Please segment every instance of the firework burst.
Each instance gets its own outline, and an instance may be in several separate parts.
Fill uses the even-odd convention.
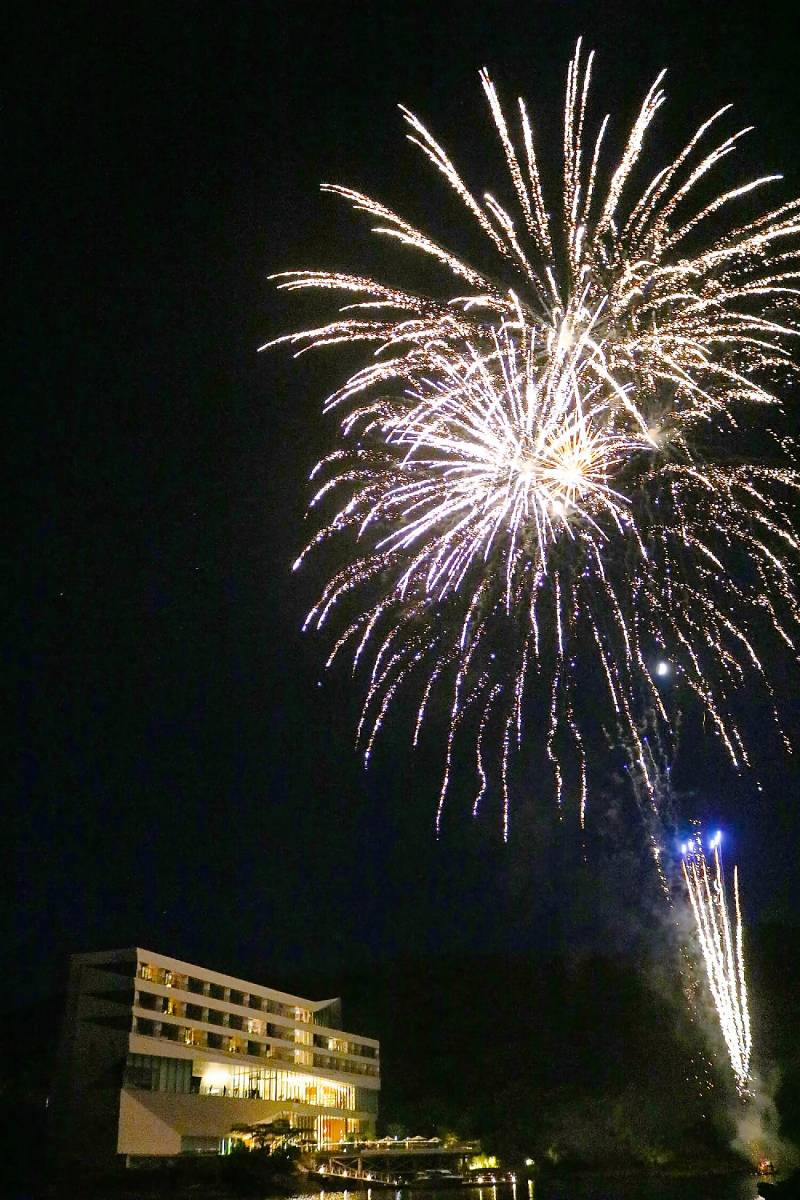
[[[701,954],[705,967],[708,982],[729,1056],[737,1087],[742,1096],[747,1095],[750,1082],[752,1043],[744,968],[742,928],[737,867],[733,872],[734,920],[732,924],[728,906],[720,845],[721,836],[718,832],[710,839],[708,848],[712,853],[711,866],[705,854],[701,835],[694,836],[681,846],[683,875],[691,905]]]
[[[513,204],[471,191],[440,144],[413,114],[402,108],[411,139],[456,194],[495,263],[487,274],[377,201],[347,187],[324,185],[372,219],[374,231],[422,254],[457,293],[436,299],[352,273],[296,270],[277,277],[284,290],[321,289],[347,297],[337,316],[320,326],[275,339],[303,350],[361,343],[370,356],[327,400],[325,410],[340,414],[341,443],[313,472],[321,525],[304,554],[330,537],[339,539],[346,564],[333,574],[307,619],[311,627],[338,621],[330,662],[346,652],[365,677],[365,698],[358,736],[366,758],[398,697],[415,695],[414,743],[434,702],[449,712],[437,828],[458,746],[472,746],[476,771],[475,812],[498,777],[505,835],[509,828],[510,772],[528,720],[541,730],[557,799],[574,790],[583,820],[596,726],[630,746],[634,767],[649,779],[642,734],[648,721],[669,744],[670,715],[653,675],[656,660],[667,659],[682,695],[695,697],[737,768],[749,759],[734,700],[745,681],[757,677],[774,714],[770,685],[757,648],[767,629],[794,655],[800,612],[793,582],[799,548],[790,519],[800,484],[790,464],[791,446],[764,418],[781,412],[776,391],[793,371],[789,350],[796,331],[800,199],[737,222],[727,216],[744,197],[778,178],[770,175],[718,192],[708,190],[715,169],[748,130],[714,139],[727,107],[713,114],[666,165],[646,174],[645,137],[665,98],[660,75],[647,94],[617,160],[606,162],[607,116],[589,138],[588,97],[593,58],[578,45],[568,69],[559,203],[547,195],[526,103],[520,99],[513,130],[487,72],[480,75],[504,159]],[[751,430],[774,448],[769,462],[753,453]]]

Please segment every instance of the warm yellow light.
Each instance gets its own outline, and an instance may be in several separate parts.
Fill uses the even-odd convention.
[[[479,1154],[471,1158],[469,1162],[470,1169],[496,1169],[499,1165],[497,1157],[492,1155]]]
[[[202,1077],[202,1087],[206,1088],[211,1087],[217,1088],[231,1085],[231,1076],[229,1070],[222,1066],[214,1065],[209,1065],[204,1071]]]

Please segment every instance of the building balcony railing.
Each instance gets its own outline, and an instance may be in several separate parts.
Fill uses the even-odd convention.
[[[373,1064],[349,1061],[343,1062],[341,1058],[326,1054],[315,1053],[313,1057],[313,1062],[316,1067],[337,1071],[348,1074],[355,1074],[374,1077],[379,1076],[379,1067]]]
[[[182,990],[189,990],[189,976],[149,964],[143,963],[138,966],[137,977],[147,981]]]
[[[152,964],[139,963],[136,973],[137,978],[157,985],[183,991],[193,996],[203,996],[212,1001],[218,1001],[238,1007],[278,1016],[293,1023],[308,1026],[314,1025],[314,1013],[309,1009],[299,1005],[288,1004],[269,997],[265,997],[169,970]]]
[[[326,1053],[314,1050],[307,1040],[297,1041],[294,1036],[264,1039],[264,1035],[243,1029],[227,1033],[228,1025],[212,1023],[212,1013],[208,1012],[209,1021],[196,1021],[180,1012],[159,1011],[137,1005],[134,1009],[133,1032],[142,1036],[162,1038],[200,1049],[216,1050],[235,1055],[291,1065],[297,1068],[314,1068],[347,1076],[379,1078],[379,1066],[377,1062],[366,1062],[349,1059],[342,1053]]]

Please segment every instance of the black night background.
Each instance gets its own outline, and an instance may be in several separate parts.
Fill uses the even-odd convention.
[[[568,1093],[573,1114],[618,1096],[625,1120],[650,1104],[670,1146],[698,1125],[697,1144],[724,1144],[725,1116],[696,1117],[703,1105],[682,1097],[693,1046],[670,985],[657,897],[634,807],[612,780],[591,795],[587,834],[554,813],[548,784],[531,779],[503,845],[496,805],[473,822],[468,781],[457,776],[440,839],[433,834],[441,745],[434,736],[414,755],[402,720],[378,745],[367,773],[352,746],[359,698],[346,670],[324,675],[325,641],[299,631],[322,576],[313,564],[293,576],[290,565],[307,537],[308,473],[333,437],[320,403],[346,373],[335,352],[301,358],[256,348],[321,309],[276,292],[267,275],[299,266],[392,271],[399,252],[369,237],[369,223],[317,189],[322,180],[352,184],[433,229],[443,188],[403,138],[398,101],[420,114],[469,174],[492,138],[476,74],[486,64],[506,95],[524,94],[558,126],[566,61],[579,33],[598,51],[595,105],[628,118],[662,65],[669,68],[664,126],[680,135],[728,100],[756,131],[741,158],[748,173],[784,171],[786,197],[800,192],[799,17],[778,4],[594,3],[189,3],[13,5],[6,18],[3,124],[12,238],[8,340],[14,376],[6,391],[12,488],[3,667],[10,697],[5,775],[8,900],[3,907],[4,1009],[34,1014],[41,1059],[15,1068],[14,1043],[4,1051],[3,1111],[38,1121],[69,953],[133,944],[304,994],[343,994],[345,1014],[384,1043],[384,1120],[479,1135],[518,1151]],[[687,720],[676,775],[683,815],[718,823],[741,873],[758,1056],[774,1076],[785,1134],[800,1138],[800,809],[800,772],[756,709],[750,728],[763,787],[728,770],[709,731]],[[800,745],[797,675],[788,661],[777,674],[785,726]],[[520,1128],[502,1120],[513,1101]]]

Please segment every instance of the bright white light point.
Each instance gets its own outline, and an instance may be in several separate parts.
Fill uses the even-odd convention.
[[[670,674],[671,668],[669,663],[664,660],[660,660],[656,665],[656,674],[661,677],[664,677]]]

